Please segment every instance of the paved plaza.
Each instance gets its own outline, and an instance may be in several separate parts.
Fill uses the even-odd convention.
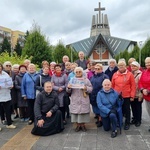
[[[150,132],[148,132],[149,124],[150,126],[150,121],[147,113],[145,109],[145,105],[143,102],[143,116],[142,123],[140,127],[136,127],[132,124],[129,131],[122,130],[122,134],[117,133],[119,134],[116,138],[112,139],[110,136],[111,132],[106,132],[101,128],[97,128],[95,124],[96,119],[95,121],[93,114],[91,114],[91,121],[86,126],[88,130],[86,131],[88,132],[81,132],[83,131],[75,132],[74,130],[75,126],[74,125],[70,123],[70,119],[68,119],[68,123],[65,127],[65,130],[61,133],[45,137],[35,136],[30,133],[31,130],[33,126],[32,125],[30,126],[26,124],[28,123],[23,123],[18,120],[14,121],[14,124],[18,126],[17,127],[16,129],[7,129],[2,125],[0,125],[1,128],[2,126],[2,130],[0,133],[0,149],[3,150],[150,150]]]

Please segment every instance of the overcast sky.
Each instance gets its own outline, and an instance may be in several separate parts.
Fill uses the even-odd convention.
[[[80,40],[86,38],[90,37],[90,32],[92,19],[92,15],[96,15],[98,13],[93,10],[98,7],[98,2],[101,2],[101,6],[107,9],[102,13],[107,14],[109,22],[111,35],[116,37],[138,41],[145,41],[150,35],[150,16],[149,18],[150,10],[150,0],[89,0],[2,0],[0,2],[0,26],[11,28],[13,30],[19,30],[25,32],[28,30],[30,30],[34,21],[40,26],[42,31],[46,36],[49,40],[51,44],[55,44],[61,39],[64,44],[69,44]]]

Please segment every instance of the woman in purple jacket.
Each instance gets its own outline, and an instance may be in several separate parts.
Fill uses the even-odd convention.
[[[59,101],[59,109],[62,113],[62,116],[64,124],[66,124],[65,115],[65,111],[64,100],[64,96],[66,91],[66,87],[68,83],[68,79],[66,74],[64,74],[61,70],[61,65],[57,64],[56,66],[55,64],[54,70],[55,68],[55,72],[52,76],[51,81],[53,84],[53,90],[57,92]]]

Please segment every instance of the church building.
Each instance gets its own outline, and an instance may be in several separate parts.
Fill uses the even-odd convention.
[[[121,52],[122,52],[125,50],[132,51],[134,47],[137,43],[136,41],[133,41],[116,37],[111,36],[110,32],[110,28],[107,16],[107,14],[100,13],[106,9],[103,7],[101,7],[101,3],[99,1],[99,7],[94,9],[94,11],[98,11],[98,14],[94,15],[93,14],[92,21],[90,37],[87,38],[67,45],[77,52],[82,51],[86,54],[84,55],[87,56],[90,60],[94,60],[95,62],[99,62],[103,64],[103,65],[107,65],[109,59],[113,58]]]

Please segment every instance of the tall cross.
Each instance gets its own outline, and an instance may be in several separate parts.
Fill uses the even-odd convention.
[[[101,11],[105,10],[105,8],[103,6],[101,9],[101,3],[99,1],[99,8],[95,8],[94,11],[99,11],[99,23],[101,23]]]

